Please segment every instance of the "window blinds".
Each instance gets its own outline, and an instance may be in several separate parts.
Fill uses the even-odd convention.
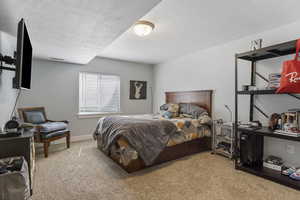
[[[79,113],[91,113],[95,112],[99,113],[103,112],[108,113],[120,112],[120,77],[115,75],[108,75],[97,73],[84,72],[80,72],[79,77]]]

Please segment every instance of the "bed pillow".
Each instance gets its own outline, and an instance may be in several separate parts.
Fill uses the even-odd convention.
[[[183,114],[192,115],[193,120],[194,119],[198,119],[201,115],[206,114],[207,114],[207,113],[206,109],[203,108],[197,105],[189,103],[183,103],[179,104],[180,106],[180,111],[179,109],[180,114]]]
[[[167,111],[169,107],[169,104],[164,104],[160,106],[160,110],[163,111]]]
[[[170,119],[173,117],[173,113],[169,111],[165,111],[162,115],[163,118]]]
[[[179,114],[179,105],[177,104],[169,104],[168,110],[166,110],[172,113],[173,113],[173,117],[177,117]]]
[[[207,124],[205,125],[211,125],[212,123],[212,119],[207,115],[209,114],[202,114],[202,115],[198,117],[198,120],[201,125]]]

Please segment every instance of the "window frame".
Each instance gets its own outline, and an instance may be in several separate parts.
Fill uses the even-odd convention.
[[[104,116],[109,115],[117,115],[122,114],[121,107],[121,78],[119,74],[107,73],[98,72],[84,71],[80,71],[78,74],[78,109],[78,113],[77,114],[79,118],[95,118]],[[81,96],[80,87],[80,76],[82,73],[91,74],[101,75],[105,76],[115,76],[119,77],[119,111],[117,112],[80,112],[80,100]]]

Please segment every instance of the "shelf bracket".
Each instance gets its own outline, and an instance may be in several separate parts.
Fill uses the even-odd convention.
[[[278,52],[279,51],[273,50],[268,50],[267,52],[276,56],[281,56],[283,55]]]
[[[269,80],[259,73],[257,72],[255,72],[256,75],[266,82],[269,82]]]
[[[294,94],[288,94],[288,95],[293,97],[299,100],[300,100],[300,97]]]
[[[255,105],[253,105],[255,109],[261,113],[263,116],[264,114],[264,118],[265,116],[268,120],[269,118],[269,116],[258,107]]]

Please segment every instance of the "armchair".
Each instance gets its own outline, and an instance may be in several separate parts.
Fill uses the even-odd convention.
[[[53,141],[66,137],[66,140],[67,148],[70,148],[70,131],[68,128],[68,124],[69,122],[65,120],[61,121],[55,121],[47,119],[46,113],[44,107],[31,107],[29,108],[19,108],[18,111],[20,119],[26,123],[28,123],[32,124],[35,128],[34,141],[38,143],[43,143],[44,149],[44,156],[48,158],[48,151],[50,143]]]

